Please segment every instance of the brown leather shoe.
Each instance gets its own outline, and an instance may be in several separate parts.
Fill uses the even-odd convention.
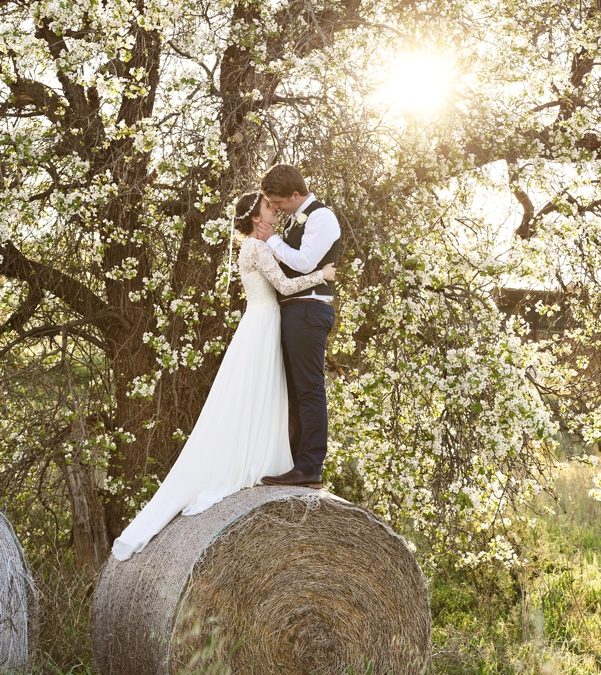
[[[298,469],[294,468],[293,469],[279,476],[266,476],[262,478],[262,483],[265,485],[288,486],[301,486],[314,488],[318,489],[322,487],[321,474],[319,473],[308,474]]]

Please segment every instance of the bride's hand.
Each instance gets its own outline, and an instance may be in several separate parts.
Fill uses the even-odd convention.
[[[323,274],[326,281],[333,281],[335,277],[336,273],[335,263],[327,263],[322,269]]]

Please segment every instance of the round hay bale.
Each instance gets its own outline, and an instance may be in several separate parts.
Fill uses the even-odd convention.
[[[207,644],[234,673],[248,675],[336,674],[349,671],[363,673],[370,660],[375,674],[414,675],[424,671],[429,657],[430,619],[425,579],[405,541],[372,514],[328,493],[307,488],[254,487],[236,493],[200,515],[175,518],[143,551],[124,563],[111,557],[101,572],[94,596],[92,640],[96,668],[104,674],[205,672]]]
[[[35,646],[37,607],[37,600],[35,587],[22,550],[11,525],[4,515],[0,511],[0,672],[27,671]]]

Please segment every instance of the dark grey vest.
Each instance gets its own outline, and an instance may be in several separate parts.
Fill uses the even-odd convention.
[[[295,223],[293,227],[289,228],[290,219],[288,219],[282,240],[294,249],[300,249],[302,239],[305,229],[306,220],[304,224]],[[291,295],[285,296],[278,293],[279,299],[309,296],[314,292],[320,295],[328,295],[333,296],[335,293],[335,287],[334,282],[325,282]],[[340,241],[340,237],[333,244],[316,266],[311,272],[318,270],[328,263],[336,263],[339,255]],[[281,269],[288,278],[296,278],[304,274],[292,269],[283,263],[280,264]],[[318,201],[314,201],[302,212],[308,216],[314,211],[321,208],[326,208],[324,204]]]

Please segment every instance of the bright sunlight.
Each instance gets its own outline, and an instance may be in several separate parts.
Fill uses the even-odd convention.
[[[434,114],[446,105],[452,92],[456,76],[454,60],[452,55],[439,52],[412,51],[395,54],[383,59],[382,66],[377,69],[370,98],[373,105],[388,117],[400,113],[422,116]]]

